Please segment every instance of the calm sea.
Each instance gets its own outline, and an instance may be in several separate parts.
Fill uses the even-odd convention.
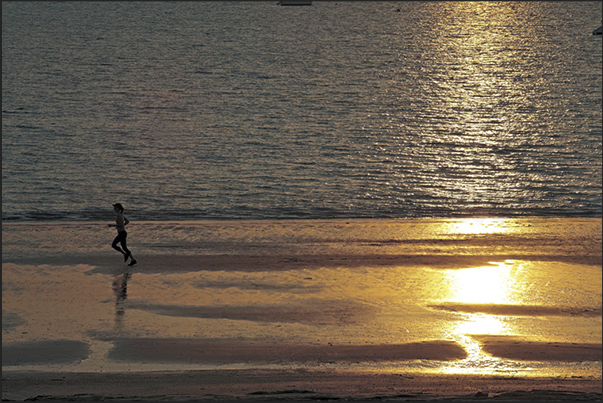
[[[112,203],[123,202],[129,218],[144,220],[504,216],[601,216],[602,40],[591,32],[601,25],[602,2],[316,2],[311,7],[282,7],[276,2],[2,2],[2,220],[113,220]]]

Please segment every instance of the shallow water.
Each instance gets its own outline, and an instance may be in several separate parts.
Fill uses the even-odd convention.
[[[275,2],[2,2],[2,220],[102,220],[112,218],[111,204],[120,201],[136,220],[318,218],[373,218],[486,216],[601,216],[601,37],[590,34],[601,24],[601,2],[317,2],[310,7],[279,7]]]

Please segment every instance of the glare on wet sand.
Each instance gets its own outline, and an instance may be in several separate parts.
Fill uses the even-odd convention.
[[[99,224],[3,225],[3,370],[85,371],[166,370],[221,368],[329,368],[395,372],[539,376],[564,375],[601,376],[601,220],[507,219],[457,219],[453,220],[356,220],[268,222],[138,223],[131,228],[132,247],[140,263],[130,269],[106,246],[112,235],[103,233]],[[78,250],[67,251],[62,239],[81,239]],[[79,343],[76,349],[64,349],[60,343]]]

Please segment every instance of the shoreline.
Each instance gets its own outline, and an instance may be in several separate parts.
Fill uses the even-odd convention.
[[[200,224],[219,225],[231,223],[247,223],[251,224],[274,223],[297,223],[330,222],[340,223],[345,222],[376,222],[385,223],[390,222],[397,223],[426,222],[480,220],[491,220],[498,221],[502,220],[523,221],[580,221],[603,220],[603,215],[571,215],[529,216],[520,215],[510,216],[474,215],[476,216],[454,216],[402,217],[379,217],[375,218],[365,217],[307,218],[230,218],[218,219],[214,218],[178,219],[161,219],[153,220],[145,219],[141,220],[135,219],[131,223],[148,224],[185,224],[189,225]],[[108,213],[106,220],[58,220],[10,219],[1,220],[3,224],[30,225],[63,225],[97,224],[105,225],[114,221],[114,215]]]

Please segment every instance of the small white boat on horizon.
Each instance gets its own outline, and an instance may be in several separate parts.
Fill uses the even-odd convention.
[[[277,3],[277,4],[283,6],[311,6],[313,1],[309,0],[282,0]]]

